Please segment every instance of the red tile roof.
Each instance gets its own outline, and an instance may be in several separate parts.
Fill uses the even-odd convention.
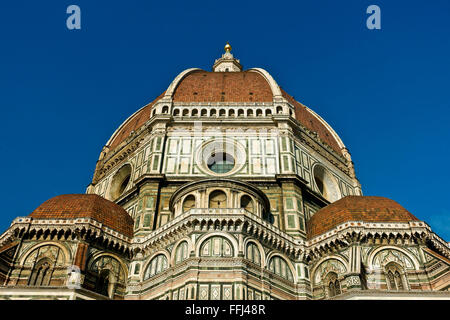
[[[235,72],[209,72],[201,70],[191,72],[178,83],[173,94],[173,102],[180,102],[273,102],[273,94],[269,84],[265,78],[259,73],[251,71]],[[317,133],[322,141],[328,145],[339,154],[343,153],[338,143],[328,128],[311,113],[307,108],[297,101],[291,96],[281,89],[283,97],[289,101],[295,108],[295,118],[308,129]],[[129,136],[132,131],[136,131],[149,120],[154,103],[164,96],[165,92],[145,107],[127,121],[114,137],[110,144],[111,150],[115,148]]]
[[[116,231],[128,237],[133,237],[133,220],[129,214],[120,206],[95,194],[68,194],[66,195],[59,195],[44,202],[29,215],[34,219],[64,219],[87,218],[91,218]]]
[[[324,233],[332,229],[342,223],[350,221],[379,222],[401,222],[418,221],[418,219],[399,204],[393,200],[384,197],[368,196],[347,196],[321,209],[314,214],[307,223],[307,233],[309,239]]]
[[[164,92],[152,102],[143,108],[130,119],[129,119],[115,136],[111,142],[110,145],[111,150],[118,146],[122,142],[129,136],[132,131],[135,131],[145,124],[150,118],[153,105],[161,98],[164,96],[165,92]]]
[[[305,106],[298,102],[291,96],[282,89],[281,90],[282,94],[284,98],[288,100],[295,108],[295,118],[304,126],[311,131],[316,132],[321,140],[323,141],[339,154],[342,154],[342,151],[338,143],[329,130],[324,124],[318,120],[316,116],[311,113]]]
[[[174,93],[173,98],[173,102],[273,102],[273,97],[272,91],[268,83],[263,76],[256,72],[247,71],[241,72],[218,72],[194,71],[186,76],[178,85]]]

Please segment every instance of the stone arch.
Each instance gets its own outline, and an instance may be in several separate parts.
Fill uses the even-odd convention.
[[[185,210],[186,202],[192,200],[194,201],[194,204],[192,208],[194,208],[198,207],[199,200],[197,196],[194,192],[192,192],[190,193],[185,195],[182,199],[180,203],[181,205],[181,209],[180,214],[182,214],[188,210]]]
[[[348,261],[344,260],[341,256],[331,255],[333,256],[328,256],[321,259],[314,266],[311,271],[311,282],[315,285],[321,282],[323,278],[327,274],[331,271],[335,271],[338,275],[342,275],[347,272],[348,268]],[[321,271],[320,276],[320,281],[318,277],[317,271]],[[325,265],[325,264],[330,263],[332,264],[329,267]],[[331,262],[336,261],[334,265]],[[328,267],[326,270],[325,271],[325,267]]]
[[[255,244],[258,247],[260,256],[261,263],[260,264],[261,268],[265,268],[266,266],[266,255],[264,250],[262,246],[256,239],[252,238],[248,238],[244,240],[243,248],[244,250],[245,257],[247,257],[247,246],[251,243]]]
[[[114,254],[107,252],[97,252],[97,253],[89,257],[88,263],[87,264],[87,268],[88,270],[91,269],[93,263],[100,258],[106,256],[110,257],[118,261],[124,273],[125,278],[127,278],[128,274],[128,268],[127,266],[120,257]]]
[[[238,252],[238,248],[239,248],[237,240],[231,235],[223,232],[214,232],[212,233],[204,234],[196,241],[196,245],[195,252],[196,257],[200,257],[200,250],[204,242],[208,240],[210,238],[218,236],[221,237],[225,238],[230,241],[233,251],[233,257],[237,257]]]
[[[159,250],[153,254],[149,257],[147,262],[144,264],[141,281],[145,281],[151,278],[152,276],[148,278],[146,278],[148,268],[150,268],[151,264],[154,260],[156,258],[161,255],[165,258],[167,263],[167,267],[163,270],[162,271],[155,274],[153,276],[157,274],[165,272],[167,270],[173,266],[170,264],[171,260],[170,254],[165,250]]]
[[[239,197],[239,202],[240,208],[243,208],[252,213],[256,213],[256,203],[254,199],[249,195],[245,193],[242,193]],[[248,209],[251,207],[251,210]],[[246,203],[247,202],[249,203]]]
[[[274,258],[278,257],[282,259],[287,265],[290,271],[293,278],[293,282],[296,283],[297,283],[297,275],[294,266],[290,260],[287,256],[281,253],[277,252],[271,252],[267,257],[265,265],[266,270],[267,269],[269,269],[271,260]]]
[[[90,257],[87,266],[86,279],[90,279],[90,286],[93,286],[92,290],[113,299],[116,294],[123,295],[125,294],[126,286],[126,281],[128,273],[128,269],[120,257],[110,253],[100,252]]]
[[[405,268],[398,263],[391,261],[386,264],[383,268],[384,276],[386,281],[386,285],[388,290],[396,290],[401,291],[409,289],[409,283]]]
[[[283,107],[281,106],[277,106],[276,109],[276,114],[283,114]]]
[[[194,251],[195,250],[195,246],[194,245],[189,237],[183,237],[183,238],[178,240],[174,245],[173,249],[171,253],[169,262],[170,262],[169,266],[175,266],[176,255],[176,251],[179,245],[183,243],[183,242],[187,242],[188,246],[187,248],[188,250],[188,258],[190,254],[190,253]]]
[[[35,250],[45,246],[54,246],[59,248],[63,252],[64,256],[64,264],[68,264],[73,259],[72,256],[70,249],[69,249],[60,243],[50,241],[52,242],[46,242],[37,244],[26,250],[26,251],[22,256],[19,261],[20,261],[20,265],[24,265],[26,261]]]
[[[225,208],[229,207],[228,204],[230,200],[228,192],[222,189],[216,188],[214,188],[209,191],[207,195],[208,203],[208,208]]]
[[[378,269],[379,268],[374,268],[374,259],[376,258],[377,254],[385,250],[394,250],[399,252],[409,258],[411,263],[412,263],[415,270],[418,271],[420,268],[420,264],[416,257],[415,257],[410,253],[403,249],[395,246],[380,246],[370,251],[367,260],[368,266],[370,270]],[[402,266],[406,268],[407,268],[407,266],[403,264]],[[381,268],[384,266],[380,266]]]

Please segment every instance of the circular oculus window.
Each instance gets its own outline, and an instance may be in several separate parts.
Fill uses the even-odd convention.
[[[245,150],[239,142],[228,139],[218,139],[216,140],[208,141],[199,146],[196,152],[196,163],[201,170],[208,174],[216,176],[228,176],[239,171],[246,163],[246,155]]]
[[[316,165],[313,170],[314,180],[318,190],[324,197],[331,202],[338,201],[341,197],[338,184],[336,180],[329,171],[320,165]]]
[[[226,153],[220,152],[218,153],[212,153],[210,157],[208,158],[207,163],[208,168],[212,171],[219,174],[224,174],[229,172],[233,170],[235,166],[235,161],[233,157]]]

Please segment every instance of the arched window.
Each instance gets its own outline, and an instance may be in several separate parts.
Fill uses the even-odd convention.
[[[270,260],[269,265],[269,270],[277,275],[290,281],[293,281],[293,276],[287,262],[282,258],[278,256],[275,256]]]
[[[52,279],[61,278],[67,275],[66,256],[63,251],[59,246],[51,245],[42,245],[32,250],[27,256],[23,264],[32,266],[27,285],[32,286],[48,286],[52,285]]]
[[[247,246],[246,253],[246,258],[254,263],[258,265],[261,265],[261,257],[260,252],[258,247],[255,243],[251,242],[249,242]]]
[[[229,240],[223,237],[216,236],[208,239],[202,244],[200,251],[200,256],[205,257],[233,257],[233,248]]]
[[[243,109],[239,109],[238,112],[238,117],[243,117],[244,115],[244,110]]]
[[[240,207],[248,211],[249,212],[253,213],[254,211],[254,207],[252,199],[247,195],[243,195],[240,200]]]
[[[336,273],[332,272],[331,272],[326,276],[325,281],[325,285],[327,286],[328,290],[328,296],[331,297],[341,294],[341,289],[340,282]]]
[[[219,190],[214,190],[209,196],[209,208],[227,208],[227,197],[225,193],[223,191]]]
[[[164,114],[168,114],[169,112],[169,107],[168,106],[164,106],[162,109],[162,113]]]
[[[332,174],[324,167],[320,165],[316,165],[313,170],[314,180],[318,190],[325,198],[331,202],[333,202],[340,199],[341,195],[339,190],[339,186],[336,180]]]
[[[328,288],[328,293],[330,297],[332,297],[336,295],[335,289],[334,282],[330,282]]]
[[[261,109],[257,109],[256,112],[256,116],[261,117],[263,115],[263,111]]]
[[[109,194],[110,199],[114,200],[121,196],[125,191],[131,179],[132,168],[130,164],[126,164],[123,166],[115,173],[111,183]]]
[[[226,110],[224,109],[220,109],[219,112],[219,116],[225,116],[226,114]]]
[[[183,213],[189,211],[191,209],[196,207],[196,200],[194,195],[187,195],[183,202]]]
[[[406,280],[402,274],[402,269],[398,264],[394,263],[389,263],[385,268],[385,273],[387,282],[388,290],[396,290],[398,291],[405,290],[405,286]]]
[[[283,108],[280,106],[279,105],[276,109],[277,114],[282,114],[283,112]]]
[[[252,109],[248,109],[247,112],[247,116],[252,117],[254,114]]]
[[[267,116],[271,116],[272,115],[272,111],[270,109],[266,109],[265,114]]]
[[[192,111],[192,115],[193,117],[197,117],[198,115],[198,109],[193,109]]]
[[[201,116],[207,116],[207,109],[202,109],[201,112]]]
[[[210,116],[216,116],[216,109],[211,109],[210,112]]]
[[[188,243],[185,241],[183,241],[183,242],[179,244],[176,250],[175,259],[175,263],[177,264],[187,259],[188,257]]]
[[[183,109],[183,116],[189,116],[189,109]]]
[[[158,254],[160,255],[155,256],[148,265],[144,274],[144,280],[146,280],[164,271],[168,268],[168,262],[166,256],[162,254]]]
[[[174,109],[173,114],[173,116],[179,116],[180,114],[180,110],[178,109]]]
[[[232,108],[229,112],[229,116],[231,117],[235,117],[235,110],[233,109]]]
[[[110,277],[110,270],[106,269],[102,270],[98,278],[96,283],[95,292],[96,292],[102,295],[107,296],[109,297]]]
[[[51,276],[51,272],[50,268],[52,263],[50,259],[44,258],[39,261],[35,266],[31,274],[28,282],[29,286],[48,286],[50,283]]]
[[[88,263],[88,272],[86,276],[90,284],[92,280],[92,289],[93,291],[113,299],[116,294],[122,296],[125,294],[126,288],[125,282],[126,276],[124,269],[119,261],[113,257],[106,254],[95,259],[92,263]]]

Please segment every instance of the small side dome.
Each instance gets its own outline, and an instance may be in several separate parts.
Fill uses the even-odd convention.
[[[317,211],[310,219],[307,224],[308,238],[310,239],[327,232],[342,223],[350,221],[379,222],[399,222],[420,221],[417,218],[395,201],[384,197],[368,196],[347,196]]]
[[[29,215],[34,219],[64,219],[91,218],[116,231],[130,238],[133,237],[133,228],[134,222],[130,215],[120,206],[95,194],[68,194],[66,195],[59,195],[44,202]]]

